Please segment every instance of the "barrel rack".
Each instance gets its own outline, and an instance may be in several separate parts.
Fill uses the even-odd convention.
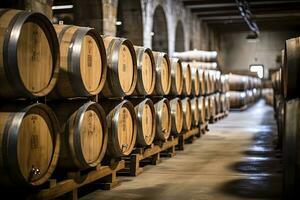
[[[211,118],[209,122],[211,124],[215,123],[220,120],[226,117],[227,115],[228,117],[228,111],[224,112],[222,112]]]
[[[203,133],[204,135],[207,130],[208,132],[208,124],[207,122],[203,124],[202,124],[198,127],[185,132],[183,134],[179,135],[178,140],[178,144],[175,149],[181,151],[185,149],[184,148],[185,144],[189,144],[193,143],[196,138],[200,138]]]
[[[171,157],[175,156],[175,148],[178,143],[178,138],[174,138],[172,135],[167,141],[153,144],[147,147],[141,148],[135,148],[131,154],[131,155],[122,158],[125,160],[126,166],[124,169],[118,172],[118,175],[131,176],[136,176],[142,173],[143,171],[142,164],[148,164],[155,165],[159,163],[160,161],[160,157]]]
[[[41,186],[41,187],[19,191],[17,190],[7,190],[0,193],[3,195],[9,195],[10,199],[15,199],[38,200],[47,200],[59,198],[60,199],[67,199],[78,200],[78,189],[88,184],[91,184],[97,188],[105,190],[109,190],[121,184],[120,183],[116,176],[117,172],[125,167],[125,161],[121,160],[121,161],[116,162],[110,166],[101,166],[99,165],[91,169],[86,172],[77,172],[67,173],[67,179],[58,180],[54,178],[48,180],[48,182]]]

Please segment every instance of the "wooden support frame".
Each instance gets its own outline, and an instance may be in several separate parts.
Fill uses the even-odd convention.
[[[113,169],[109,166],[100,166],[100,165],[96,167],[92,170],[84,174],[80,174],[79,172],[72,173],[68,173],[69,178],[58,182],[54,179],[49,180],[49,188],[40,189],[36,191],[32,194],[28,195],[26,199],[36,199],[49,200],[64,196],[67,199],[78,200],[78,190],[79,188],[88,184],[96,184],[100,188],[105,190],[109,190],[115,187],[120,184],[117,178],[116,173],[125,167],[125,161],[122,160],[116,164],[116,165]],[[75,180],[81,180],[80,182]]]
[[[161,157],[171,157],[175,156],[176,152],[175,153],[175,148],[178,143],[178,138],[174,138],[172,135],[167,141],[163,142],[155,143],[147,147],[141,148],[135,148],[130,156],[123,157],[123,158],[126,162],[126,168],[118,172],[118,175],[136,176],[142,173],[143,171],[142,165],[151,164],[151,165],[155,165],[159,163]]]

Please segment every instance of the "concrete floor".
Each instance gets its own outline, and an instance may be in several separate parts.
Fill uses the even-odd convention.
[[[158,166],[147,166],[142,174],[137,177],[121,177],[122,185],[110,191],[105,191],[97,190],[82,197],[81,200],[112,200],[116,199],[129,200],[153,200],[157,199],[166,200],[206,200],[249,199],[280,199],[281,195],[281,163],[280,156],[274,150],[274,146],[273,142],[276,137],[275,124],[272,108],[261,101],[244,112],[231,112],[229,116],[213,125],[209,126],[210,130],[207,134],[193,143],[185,146],[185,150],[179,153],[173,158],[164,159]]]

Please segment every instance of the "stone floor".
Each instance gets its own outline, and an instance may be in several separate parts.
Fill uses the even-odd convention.
[[[239,199],[280,199],[281,195],[281,162],[280,157],[274,150],[274,139],[276,139],[275,122],[273,116],[273,110],[262,101],[256,104],[247,110],[242,112],[231,112],[228,117],[214,124],[209,126],[210,132],[186,147],[184,151],[180,152],[173,158],[164,159],[158,166],[147,166],[142,174],[137,177],[121,177],[122,184],[118,187],[110,191],[105,191],[97,190],[87,194],[80,199],[85,200],[112,200],[116,199],[125,200],[153,200],[157,199],[166,200],[216,200]]]

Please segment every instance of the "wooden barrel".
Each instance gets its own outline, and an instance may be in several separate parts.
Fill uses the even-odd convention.
[[[132,99],[131,101],[135,107],[135,111],[137,119],[137,137],[136,142],[138,146],[143,146],[141,147],[147,146],[152,144],[155,137],[156,129],[155,109],[152,100],[148,98],[144,99]]]
[[[173,134],[178,135],[180,133],[181,133],[183,126],[183,111],[181,99],[177,98],[175,98],[170,101],[171,113],[171,130]]]
[[[170,135],[171,131],[171,110],[169,101],[165,98],[161,99],[153,99],[154,103],[155,110],[156,116],[156,134],[155,139],[164,141],[168,139]]]
[[[134,46],[136,52],[137,62],[137,77],[138,75],[136,88],[133,94],[136,95],[150,95],[153,93],[155,85],[156,74],[155,63],[152,51],[148,48],[138,46]]]
[[[50,98],[66,98],[97,95],[102,89],[106,80],[107,70],[105,46],[99,33],[95,29],[87,27],[82,27],[71,25],[54,25],[60,44],[60,72],[57,83],[54,90],[50,95]]]
[[[198,70],[197,68],[193,68],[191,69],[192,81],[192,94],[195,96],[199,96],[200,94],[200,79],[199,75]]]
[[[228,75],[222,74],[220,78],[220,85],[221,89],[220,87],[220,92],[224,93],[229,91],[229,88]]]
[[[53,88],[56,82],[59,70],[59,46],[56,34],[52,24],[47,17],[39,13],[9,9],[0,9],[0,81],[1,79],[0,94],[0,98],[33,97],[38,97],[47,95]]]
[[[204,70],[198,68],[199,79],[200,87],[200,95],[204,95],[206,94],[205,81],[205,75]]]
[[[205,70],[204,73],[205,90],[205,94],[207,95],[212,93],[211,88],[211,79],[209,71]]]
[[[247,89],[248,87],[248,81],[247,76],[238,75],[234,74],[229,74],[228,80],[229,82],[229,89],[232,91],[243,91]]]
[[[37,103],[26,107],[18,107],[15,105],[1,105],[0,112],[0,158],[0,184],[6,186],[38,186],[46,182],[52,174],[56,166],[59,154],[60,147],[59,126],[58,121],[53,111],[46,105]]]
[[[290,39],[286,41],[285,47],[285,51],[283,69],[282,74],[283,72],[283,78],[282,76],[283,82],[283,89],[284,97],[287,99],[291,99],[300,97],[299,87],[300,83],[300,57],[298,54],[300,50],[300,37]]]
[[[195,128],[196,127],[199,125],[200,121],[200,116],[201,114],[199,108],[199,104],[200,102],[198,101],[198,97],[195,97],[191,99],[191,107],[193,119],[192,124]]]
[[[100,102],[107,115],[106,116],[107,125],[109,134],[108,135],[108,143],[106,155],[110,158],[118,158],[122,156],[126,156],[131,153],[136,142],[137,134],[137,122],[134,107],[131,102],[127,100],[123,100],[122,102],[115,100],[109,99],[111,100],[104,100]]]
[[[122,97],[127,96],[132,94],[135,89],[137,81],[137,62],[135,50],[133,44],[128,40],[123,38],[119,38],[110,36],[103,36],[103,38],[106,50],[107,58],[107,67],[108,65],[107,74],[107,78],[102,91],[102,95],[106,97]]]
[[[199,122],[200,124],[204,124],[206,120],[205,111],[205,98],[203,96],[199,96],[201,97],[198,97],[198,102],[199,118]]]
[[[81,100],[72,100],[72,102],[60,102],[51,104],[52,107],[61,123],[61,148],[58,165],[59,168],[74,169],[85,169],[97,166],[102,160],[105,154],[107,147],[107,142],[108,134],[106,122],[106,115],[102,107],[98,103],[90,101],[88,103]]]
[[[174,95],[181,95],[183,88],[183,75],[182,64],[180,60],[176,58],[172,58],[170,59],[171,65],[171,94]]]
[[[182,99],[183,115],[183,130],[187,131],[191,129],[193,118],[191,104],[190,98],[188,97],[184,97],[186,98]]]
[[[216,105],[215,96],[213,95],[209,95],[211,96],[208,96],[209,112],[209,117],[210,115],[209,119],[213,119],[216,115],[217,114],[216,111]]]
[[[220,111],[222,112],[226,112],[227,111],[226,102],[226,94],[222,93],[221,95],[220,93]]]
[[[215,111],[216,109],[216,114],[218,114],[222,112],[221,110],[222,110],[221,106],[220,95],[219,93],[215,93],[214,95],[215,99],[215,109],[216,107]]]
[[[205,116],[205,120],[208,121],[209,121],[210,117],[210,111],[209,100],[209,96],[205,96],[204,99],[203,103]]]
[[[246,105],[246,94],[245,92],[231,91],[229,93],[230,108],[240,108]]]
[[[156,80],[154,92],[154,95],[160,95],[158,96],[164,95],[168,95],[170,91],[171,87],[171,66],[169,57],[166,53],[160,52],[155,52],[153,51],[154,58],[156,66]]]
[[[195,61],[208,62],[212,62],[217,60],[217,52],[215,51],[211,51],[195,50],[191,50],[193,51],[178,52],[174,52],[173,55],[175,57],[181,58],[182,60],[187,61]]]
[[[210,87],[210,92],[211,94],[216,92],[216,71],[212,70],[209,70],[210,77],[209,81]]]
[[[191,95],[192,89],[192,74],[190,65],[187,63],[183,63],[182,68],[183,66],[183,91],[182,93],[186,96],[187,96]]]
[[[221,72],[216,70],[215,71],[215,92],[221,92]]]

